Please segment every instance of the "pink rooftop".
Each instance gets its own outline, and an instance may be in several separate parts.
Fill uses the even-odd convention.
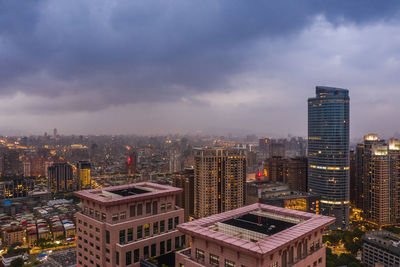
[[[259,256],[271,253],[283,247],[297,239],[305,238],[311,232],[318,229],[322,231],[328,226],[334,222],[335,218],[283,208],[258,203],[230,211],[178,225],[178,229],[182,232],[196,238],[196,237],[207,240],[214,243],[217,243],[223,246],[232,247],[247,253],[258,254]],[[291,221],[294,225],[271,235],[266,235],[255,242],[226,233],[213,230],[212,226],[218,223],[223,223],[231,219],[255,212],[263,217],[274,217],[278,220],[287,221]],[[245,232],[250,229],[244,229]]]

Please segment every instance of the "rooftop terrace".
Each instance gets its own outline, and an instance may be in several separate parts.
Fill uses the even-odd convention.
[[[191,236],[202,238],[227,246],[234,247],[237,249],[244,250],[259,254],[264,254],[276,249],[296,239],[303,238],[314,231],[321,231],[335,221],[335,218],[271,206],[257,203],[234,210],[189,222],[179,225],[178,229],[182,232]],[[260,217],[261,223],[257,223]]]
[[[144,200],[148,198],[154,198],[155,196],[159,197],[179,193],[183,190],[178,188],[147,182],[142,182],[140,183],[109,187],[101,189],[95,189],[85,190],[74,192],[74,195],[82,199],[90,200],[104,205],[111,205],[120,204],[133,201],[140,200]]]

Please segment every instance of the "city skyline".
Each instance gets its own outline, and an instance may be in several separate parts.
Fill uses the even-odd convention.
[[[83,1],[79,3],[42,1],[26,3],[21,1],[5,1],[0,3],[2,19],[0,26],[1,53],[0,114],[0,134],[13,135],[41,134],[55,127],[65,134],[153,134],[180,133],[251,134],[274,136],[298,135],[306,137],[307,121],[305,100],[317,85],[322,85],[349,88],[352,96],[351,139],[379,130],[380,136],[389,137],[399,132],[393,121],[400,115],[397,105],[399,77],[399,40],[390,37],[399,35],[399,3],[392,1],[377,3],[373,1],[340,1],[321,3],[312,0],[294,4],[289,1],[252,3],[202,1],[201,5],[195,2],[123,1],[116,2],[102,1]]]

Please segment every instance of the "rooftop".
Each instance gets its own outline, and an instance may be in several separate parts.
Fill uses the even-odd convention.
[[[294,240],[302,238],[308,235],[315,230],[322,230],[334,222],[335,218],[324,216],[262,204],[257,203],[234,210],[178,225],[178,229],[183,233],[215,242],[225,246],[236,247],[236,249],[249,251],[258,254],[265,254],[277,249]],[[257,223],[260,217],[261,223]]]
[[[81,190],[83,191],[74,192],[74,195],[82,199],[90,200],[104,205],[113,205],[125,203],[140,200],[144,200],[149,198],[160,197],[168,195],[181,193],[182,189],[164,185],[147,182],[142,182],[133,184],[117,186],[110,187],[99,189]]]

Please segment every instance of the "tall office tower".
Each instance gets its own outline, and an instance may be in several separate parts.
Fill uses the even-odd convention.
[[[53,131],[53,135],[54,139],[56,139],[58,134],[57,128],[54,128]]]
[[[316,86],[316,97],[308,99],[308,190],[321,195],[321,214],[328,215],[336,217],[335,227],[342,229],[348,227],[349,221],[349,146],[349,99],[348,90],[330,87]]]
[[[287,158],[283,165],[283,181],[288,184],[290,189],[303,192],[307,191],[307,158],[305,157],[298,157],[294,158]]]
[[[194,168],[187,168],[183,171],[172,174],[172,186],[183,189],[183,192],[176,196],[176,205],[184,209],[184,219],[186,223],[189,219],[194,213]]]
[[[87,189],[91,187],[91,166],[90,162],[86,161],[79,161],[77,164],[77,173],[79,185],[79,188],[85,188]]]
[[[49,189],[50,189],[52,193],[67,192],[71,192],[75,189],[76,185],[74,185],[73,176],[73,167],[69,163],[63,162],[61,163],[53,163],[53,165],[48,168]]]
[[[82,211],[76,214],[77,230],[77,266],[100,266],[104,267],[119,266],[128,266],[139,267],[141,259],[160,256],[184,247],[186,241],[185,235],[180,233],[176,228],[179,223],[183,222],[183,209],[175,207],[175,196],[182,191],[181,189],[152,183],[138,183],[134,184],[118,186],[99,189],[92,189],[73,193],[82,200]]]
[[[194,172],[194,215],[198,218],[204,217],[230,210],[243,206],[245,202],[246,164],[246,158],[244,149],[234,148],[200,148],[194,150],[195,159]]]
[[[134,152],[132,152],[128,157],[126,163],[126,170],[129,176],[130,175],[134,175],[136,172],[137,161],[136,157],[136,153]]]
[[[285,157],[285,145],[284,141],[272,140],[269,147],[269,157]]]

